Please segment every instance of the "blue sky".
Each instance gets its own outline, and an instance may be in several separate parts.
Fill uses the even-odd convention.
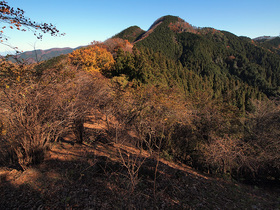
[[[277,36],[280,34],[280,0],[174,0],[143,0],[139,1],[127,0],[82,0],[78,1],[68,0],[6,0],[11,6],[18,7],[24,10],[26,16],[38,22],[54,23],[61,32],[65,32],[67,36],[61,37],[52,37],[48,34],[44,35],[42,41],[37,40],[35,36],[30,32],[18,32],[14,30],[5,29],[5,34],[10,37],[9,43],[23,51],[38,49],[48,49],[56,47],[75,47],[89,44],[92,40],[103,41],[130,26],[137,25],[146,31],[154,21],[160,17],[166,15],[172,15],[180,17],[194,26],[203,27],[212,27],[217,29],[229,31],[239,36],[246,36],[253,38],[264,35]],[[0,52],[8,51],[12,53],[12,50],[0,44]],[[0,28],[3,24],[0,21]]]

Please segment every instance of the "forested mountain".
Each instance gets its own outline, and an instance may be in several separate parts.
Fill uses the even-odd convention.
[[[247,37],[239,37],[227,31],[222,31],[211,28],[200,28],[193,26],[178,17],[170,16],[164,16],[155,21],[148,30],[140,35],[132,32],[134,28],[129,28],[129,34],[136,34],[133,38],[133,52],[129,52],[120,48],[114,55],[115,65],[108,75],[122,87],[127,86],[130,82],[141,90],[149,91],[150,86],[155,87],[158,95],[164,93],[166,98],[171,98],[172,103],[183,98],[192,106],[200,120],[193,128],[177,124],[171,134],[168,132],[164,133],[166,142],[165,152],[194,167],[201,167],[204,171],[208,167],[223,167],[226,161],[233,163],[230,174],[240,176],[243,172],[247,176],[254,158],[259,155],[263,157],[260,148],[268,149],[275,145],[273,152],[269,155],[271,159],[263,165],[259,162],[258,175],[273,173],[273,177],[279,176],[279,165],[275,163],[279,161],[279,126],[278,109],[274,105],[278,106],[280,93],[280,55],[268,47],[277,46],[278,38],[261,41],[255,41]],[[274,114],[264,117],[260,117],[265,109],[270,109]],[[241,153],[245,155],[249,165],[245,166],[242,158],[237,156]],[[139,97],[143,100],[154,100],[153,95],[143,96]],[[161,112],[155,108],[157,106],[151,106],[148,111],[156,113]],[[260,105],[264,102],[275,104],[272,106]],[[205,168],[200,161],[210,164]],[[227,160],[223,159],[225,155],[229,155]],[[124,37],[117,35],[113,38],[119,38]],[[251,115],[261,114],[256,118]],[[158,135],[154,140],[161,139]],[[234,149],[242,148],[239,152]],[[177,102],[182,106],[183,102]],[[229,149],[225,152],[223,148]],[[176,110],[175,105],[172,110]],[[227,171],[223,169],[223,174]]]
[[[187,94],[192,93],[196,90],[202,90],[209,93],[210,97],[226,101],[230,104],[238,107],[244,115],[246,111],[250,111],[253,107],[251,103],[252,99],[263,99],[267,97],[279,97],[280,93],[280,56],[257,44],[252,40],[246,37],[239,37],[229,32],[216,30],[212,28],[198,28],[191,25],[178,17],[170,16],[165,16],[154,22],[148,31],[139,36],[135,34],[134,48],[139,52],[135,54],[119,54],[116,59],[117,63],[126,60],[127,67],[123,64],[114,71],[114,76],[124,74],[128,76],[130,80],[137,79],[142,82],[168,86],[175,86],[179,87]],[[133,63],[135,70],[131,69]]]

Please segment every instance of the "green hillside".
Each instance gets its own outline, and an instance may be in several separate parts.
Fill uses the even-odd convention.
[[[180,44],[176,42],[176,33],[175,33],[167,26],[171,23],[175,23],[179,19],[177,17],[171,16],[166,16],[157,20],[150,28],[148,32],[150,31],[150,34],[145,38],[136,43],[136,47],[145,47],[151,49],[155,52],[161,52],[168,57],[177,60],[175,59],[181,58],[180,57],[182,53],[182,47]],[[152,26],[157,26],[158,27],[154,27]]]
[[[203,76],[224,76],[228,78],[235,78],[246,83],[252,87],[260,90],[268,96],[279,96],[280,74],[280,56],[270,52],[270,51],[254,44],[252,40],[244,37],[240,37],[225,31],[220,31],[210,28],[196,28],[185,22],[180,18],[172,16],[164,16],[157,21],[152,25],[157,25],[149,35],[135,44],[137,48],[145,47],[155,52],[159,52],[175,61],[180,62],[182,66]]]
[[[148,31],[141,36],[134,44],[135,53],[131,54],[120,52],[116,58],[117,64],[122,62],[121,66],[117,65],[116,70],[113,75],[117,76],[125,73],[131,80],[135,79],[148,84],[150,83],[162,86],[175,86],[180,88],[187,95],[195,89],[203,90],[208,92],[212,98],[218,98],[231,104],[238,107],[243,113],[252,110],[251,100],[269,97],[278,97],[280,93],[280,56],[254,44],[251,39],[244,37],[239,37],[231,33],[224,31],[220,31],[210,28],[199,28],[192,26],[181,19],[173,16],[165,16],[154,22]],[[191,77],[187,76],[190,74],[194,75]],[[122,65],[125,60],[126,65]]]
[[[124,30],[112,37],[113,38],[120,38],[126,40],[127,40],[132,43],[133,42],[140,36],[145,32],[145,31],[140,28],[137,26],[132,26]]]

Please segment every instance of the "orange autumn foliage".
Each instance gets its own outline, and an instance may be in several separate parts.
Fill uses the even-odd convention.
[[[112,54],[102,47],[97,45],[91,45],[91,46],[75,50],[75,51],[68,55],[71,63],[78,66],[83,69],[89,72],[98,72],[105,73],[111,69],[114,63],[114,60]]]

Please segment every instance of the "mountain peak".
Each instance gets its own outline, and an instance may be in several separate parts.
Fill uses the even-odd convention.
[[[175,22],[179,20],[183,20],[177,16],[167,15],[165,16],[163,16],[159,18],[152,24],[148,30],[150,30],[156,26],[163,22],[169,22],[167,23],[174,22]]]
[[[125,29],[119,33],[112,37],[113,38],[120,38],[126,40],[127,40],[132,43],[141,35],[146,32],[139,27],[137,26],[132,26],[130,27],[129,27]]]

